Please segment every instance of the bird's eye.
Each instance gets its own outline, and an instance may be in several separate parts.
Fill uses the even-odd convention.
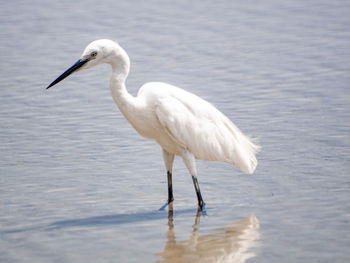
[[[91,53],[91,57],[93,58],[97,56],[97,52],[95,51]]]

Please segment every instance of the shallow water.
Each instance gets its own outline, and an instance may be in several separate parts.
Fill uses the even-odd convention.
[[[38,1],[4,1],[0,10],[0,90],[0,262],[286,262],[348,262],[350,258],[350,196],[349,191],[350,131],[350,34],[349,3],[345,1],[226,1],[213,4],[207,1],[201,3],[148,1],[57,1],[53,3]],[[166,179],[159,146],[140,137],[125,120],[112,101],[108,88],[108,65],[74,74],[47,92],[45,87],[76,60],[89,42],[99,38],[110,38],[118,41],[128,52],[133,65],[126,85],[133,95],[143,83],[149,81],[165,81],[189,90],[212,102],[246,133],[258,138],[264,150],[258,155],[259,165],[255,175],[247,176],[228,164],[198,161],[199,181],[207,207],[208,216],[198,216],[192,182],[181,159],[174,160],[174,214],[157,210],[167,198]]]

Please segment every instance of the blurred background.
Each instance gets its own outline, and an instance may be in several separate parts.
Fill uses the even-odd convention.
[[[349,177],[350,159],[350,73],[350,2],[341,0],[331,1],[190,1],[44,1],[40,0],[26,1],[1,1],[0,22],[0,262],[245,262],[346,262],[350,260],[350,181]],[[98,38],[109,38],[119,42],[131,58],[131,71],[126,85],[133,96],[144,82],[163,81],[179,86],[208,100],[224,113],[244,132],[258,139],[263,148],[258,156],[259,165],[254,175],[246,176],[229,164],[198,161],[198,178],[209,216],[196,216],[196,198],[191,179],[181,159],[176,159],[174,166],[174,215],[158,210],[167,199],[166,175],[159,145],[140,137],[119,112],[110,95],[108,86],[110,69],[107,65],[74,74],[50,90],[44,88],[78,59],[87,44]],[[214,252],[203,254],[210,246]]]

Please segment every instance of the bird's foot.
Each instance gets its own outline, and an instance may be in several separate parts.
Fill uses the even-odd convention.
[[[203,203],[199,205],[198,210],[201,211],[201,215],[203,216],[207,216],[207,212],[205,207],[206,207],[205,203],[203,201]]]
[[[168,206],[170,207],[168,208],[172,210],[172,204],[173,200],[169,200],[158,210],[161,211],[166,210],[164,209]]]

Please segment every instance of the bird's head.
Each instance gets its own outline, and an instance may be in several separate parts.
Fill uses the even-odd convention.
[[[79,71],[83,69],[88,69],[103,63],[111,64],[114,68],[120,68],[125,70],[126,74],[128,74],[129,68],[129,58],[125,51],[115,42],[111,40],[105,39],[100,39],[92,42],[86,47],[80,59],[63,73],[46,88],[47,89],[53,86],[73,73]]]

